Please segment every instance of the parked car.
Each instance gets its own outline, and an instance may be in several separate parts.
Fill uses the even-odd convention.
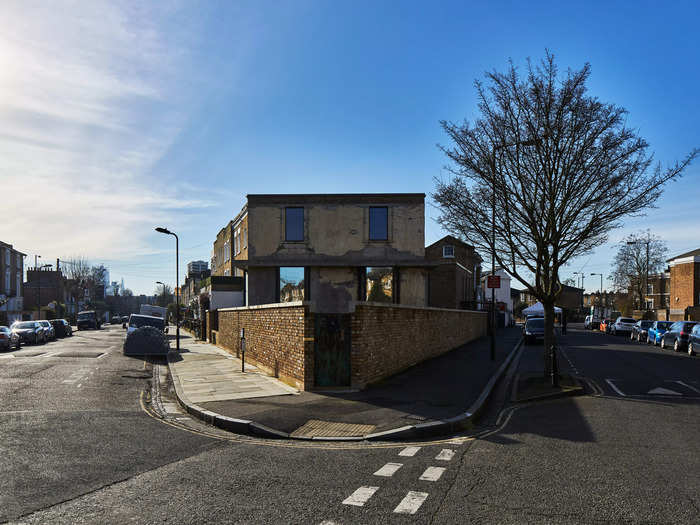
[[[656,321],[652,323],[652,326],[648,329],[647,336],[647,344],[659,345],[661,341],[661,338],[668,329],[673,323],[669,321]]]
[[[100,329],[100,322],[94,309],[89,311],[82,311],[78,313],[77,320],[77,330],[95,329]]]
[[[123,323],[122,318],[123,317],[119,316],[116,315],[111,317],[110,324],[121,324]]]
[[[57,337],[63,337],[72,336],[72,328],[70,324],[64,319],[54,319],[49,321],[54,329]]]
[[[13,346],[17,351],[21,346],[21,342],[19,334],[6,326],[0,326],[0,350],[11,350]]]
[[[131,314],[128,324],[123,326],[127,329],[127,336],[138,328],[146,326],[151,326],[161,330],[166,334],[168,331],[167,326],[164,320],[160,317],[137,314]]]
[[[51,341],[56,340],[56,334],[55,330],[51,324],[48,320],[41,320],[37,322],[44,328],[47,337],[47,341]]]
[[[17,322],[12,325],[12,331],[18,334],[22,343],[37,344],[44,344],[46,341],[46,336],[44,328],[36,321],[20,321],[22,322]]]
[[[599,327],[600,332],[609,333],[613,322],[612,319],[606,318],[602,320],[601,321]]]
[[[630,334],[630,340],[637,340],[638,342],[647,341],[647,336],[648,330],[652,325],[654,321],[648,320],[639,320],[634,326]]]
[[[688,348],[688,355],[696,355],[700,354],[700,322],[693,327],[689,337]]]
[[[671,325],[661,339],[661,348],[666,349],[670,344],[675,352],[686,351],[688,346],[690,332],[697,323],[689,321],[677,321]]]
[[[593,330],[594,329],[598,329],[600,326],[600,320],[596,317],[592,315],[588,315],[585,319],[584,324],[584,328],[587,329]]]
[[[523,328],[523,332],[524,340],[525,344],[530,344],[535,342],[538,340],[544,340],[544,318],[539,317],[537,318],[528,318]]]
[[[630,333],[635,325],[637,321],[632,318],[618,317],[612,325],[610,333],[613,335],[622,335]]]

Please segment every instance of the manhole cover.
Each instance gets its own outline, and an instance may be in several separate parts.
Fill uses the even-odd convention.
[[[96,358],[102,356],[104,352],[63,352],[57,353],[52,355],[52,357],[59,357],[80,358]]]
[[[372,432],[377,427],[374,425],[369,425],[342,423],[317,420],[310,420],[290,434],[293,437],[345,437],[362,436]]]

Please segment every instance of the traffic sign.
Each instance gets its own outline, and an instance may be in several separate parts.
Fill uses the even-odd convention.
[[[496,275],[489,275],[487,278],[487,288],[491,289],[492,288],[500,288],[500,276]]]

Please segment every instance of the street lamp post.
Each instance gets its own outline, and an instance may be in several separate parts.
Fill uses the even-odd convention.
[[[38,275],[37,288],[37,320],[40,320],[41,313],[40,312],[40,302],[41,304],[40,297],[41,288],[40,283],[40,275],[36,274]],[[35,264],[34,268],[35,272],[38,271],[38,258],[41,258],[41,255],[39,255],[35,254]]]
[[[602,300],[603,280],[603,274],[601,273],[593,273],[592,271],[591,276],[599,275],[600,277],[600,290],[599,301],[599,305],[602,306]]]
[[[491,153],[492,187],[491,203],[492,211],[491,221],[492,229],[491,249],[492,269],[491,274],[495,281],[495,262],[496,252],[495,241],[496,237],[495,228],[495,215],[496,193],[495,185],[496,169],[496,152],[501,149],[511,146],[532,146],[537,144],[541,141],[538,139],[531,139],[533,140],[518,141],[511,143],[503,143],[494,145]],[[491,309],[491,327],[490,357],[493,362],[495,359],[495,335],[496,321],[495,298],[495,288],[491,287]]]
[[[165,299],[165,287],[166,287],[165,283],[164,283],[160,281],[156,281],[156,284],[158,284],[162,286],[163,287],[163,291],[162,292]]]
[[[176,289],[179,288],[179,239],[177,235],[166,228],[160,227],[154,228],[157,232],[174,236],[176,240]],[[180,311],[179,298],[176,298],[176,348],[178,353],[180,350]]]

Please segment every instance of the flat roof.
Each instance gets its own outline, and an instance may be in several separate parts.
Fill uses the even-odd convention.
[[[333,203],[382,204],[419,203],[423,203],[425,198],[425,193],[353,193],[349,194],[251,194],[247,195],[248,205],[273,204],[295,204],[316,203],[320,204]]]

